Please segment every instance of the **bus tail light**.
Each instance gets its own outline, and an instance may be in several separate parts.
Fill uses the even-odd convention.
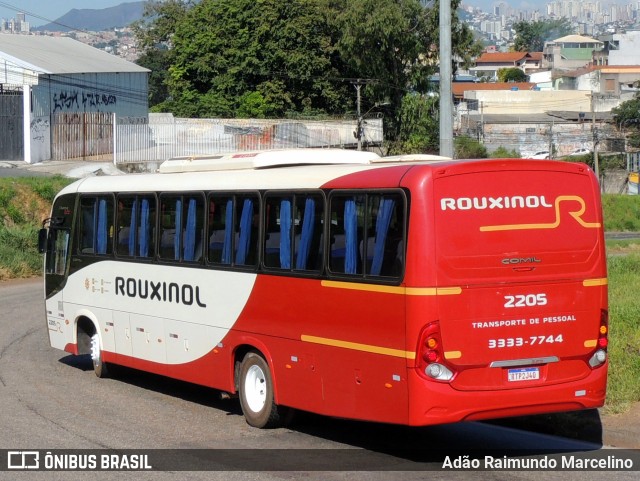
[[[601,315],[600,324],[597,342],[597,351],[592,356],[589,361],[589,365],[594,368],[604,364],[607,358],[608,336],[608,310],[602,310]]]
[[[444,360],[439,327],[439,322],[436,321],[427,325],[421,334],[417,351],[417,360],[416,367],[422,376],[432,380],[447,382],[453,379],[454,373],[444,364]]]

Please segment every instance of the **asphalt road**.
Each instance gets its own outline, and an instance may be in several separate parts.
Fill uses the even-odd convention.
[[[0,450],[98,449],[115,450],[169,449],[164,457],[184,455],[198,461],[193,449],[213,450],[230,449],[232,456],[220,457],[219,451],[205,451],[214,454],[216,471],[172,471],[137,473],[128,479],[261,479],[345,479],[399,479],[400,474],[388,470],[410,470],[401,474],[402,479],[505,479],[536,480],[561,478],[566,481],[602,478],[602,474],[619,479],[637,479],[637,473],[557,472],[474,472],[420,471],[439,466],[432,453],[474,453],[484,449],[499,453],[512,453],[514,449],[537,455],[545,451],[579,453],[607,452],[598,445],[482,423],[468,423],[420,428],[410,428],[332,419],[306,414],[290,427],[271,430],[260,430],[249,427],[242,416],[237,400],[220,400],[216,391],[130,370],[122,370],[115,379],[97,379],[92,370],[90,360],[50,348],[45,324],[41,279],[0,283]],[[31,472],[28,479],[122,479],[123,473]],[[0,479],[20,479],[16,473],[0,472]],[[238,457],[244,464],[248,471],[238,471]],[[348,459],[355,463],[355,470],[349,470]],[[315,471],[300,473],[292,470],[306,471],[315,465]]]

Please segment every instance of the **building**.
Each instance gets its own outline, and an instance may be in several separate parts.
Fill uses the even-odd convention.
[[[125,60],[66,37],[55,37],[0,34],[0,160],[23,160],[33,163],[56,158],[85,157],[113,151],[113,130],[114,116],[148,119],[148,70]]]
[[[640,81],[640,65],[624,65],[620,66],[612,65],[591,65],[584,68],[561,73],[555,76],[554,83],[557,90],[566,91],[573,91],[577,90],[589,92],[592,97],[592,105],[591,110],[598,112],[610,111],[622,102],[632,99],[639,90],[637,85]]]
[[[475,72],[476,76],[480,77],[497,78],[497,72],[502,69],[509,68],[517,68],[523,71],[527,75],[541,68],[542,60],[542,54],[535,52],[485,52],[475,60],[475,66],[469,70]]]
[[[602,50],[604,47],[604,43],[595,39],[578,35],[570,35],[545,43],[544,47],[542,67],[546,69],[559,70],[574,70],[585,66],[591,63],[595,52]]]
[[[593,63],[596,65],[615,65],[619,66],[630,65],[640,65],[640,31],[636,30],[622,33],[614,33],[598,37],[604,44],[604,48],[594,55]]]

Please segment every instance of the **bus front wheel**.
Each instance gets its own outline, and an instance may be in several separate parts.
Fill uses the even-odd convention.
[[[99,378],[103,378],[108,376],[107,364],[103,361],[99,335],[96,333],[94,333],[91,338],[91,357],[93,364],[95,374]]]
[[[273,383],[269,367],[265,359],[256,352],[250,352],[245,355],[240,367],[239,378],[239,396],[242,410],[248,425],[259,428],[271,428],[280,425],[280,417],[278,407],[275,403]]]

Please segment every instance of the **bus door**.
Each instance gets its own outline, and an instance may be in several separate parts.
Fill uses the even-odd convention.
[[[42,229],[40,236],[40,249],[45,255],[44,265],[45,287],[45,306],[48,329],[51,345],[63,350],[68,342],[68,336],[65,332],[63,296],[63,289],[68,275],[71,249],[71,229],[72,225],[75,199],[75,195],[65,195],[56,199],[52,211],[52,215],[48,221],[48,230]]]

